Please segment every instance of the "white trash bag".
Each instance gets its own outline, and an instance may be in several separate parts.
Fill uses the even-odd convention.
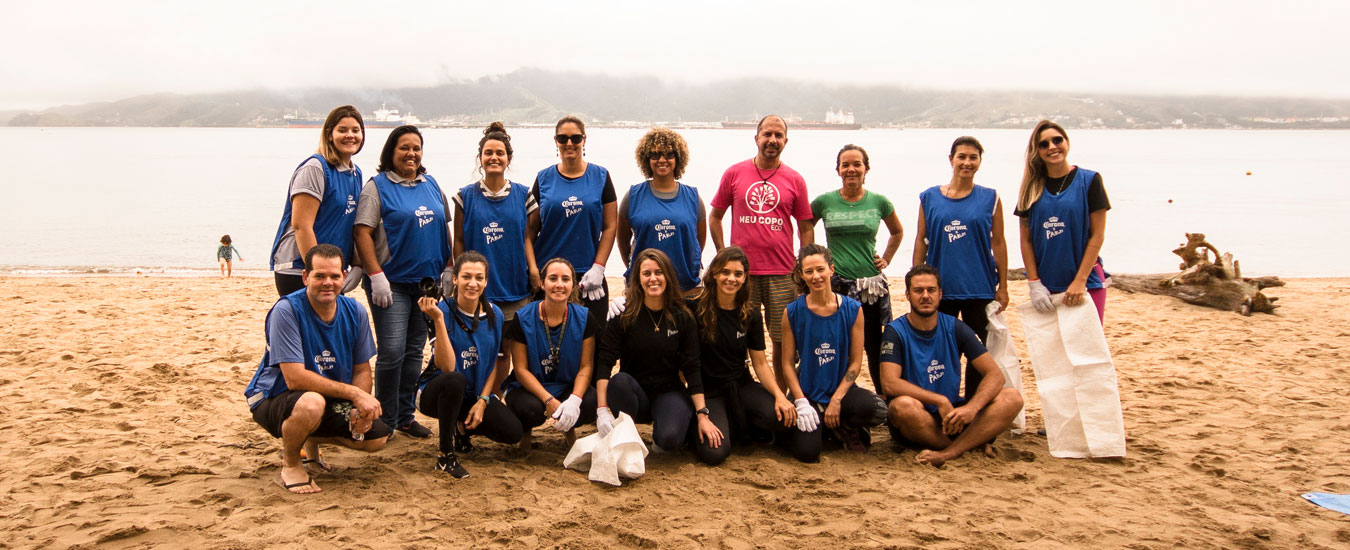
[[[568,453],[563,462],[564,467],[581,472],[588,472],[588,478],[592,481],[601,482],[616,486],[621,486],[621,478],[636,479],[645,473],[645,459],[648,453],[648,449],[641,439],[634,422],[626,413],[620,413],[614,422],[612,431],[603,438],[597,433],[578,439]]]
[[[1029,303],[1019,305],[1026,340],[1041,400],[1049,448],[1052,455],[1060,458],[1125,457],[1126,444],[1117,377],[1097,311],[1090,299],[1079,305],[1070,307],[1063,304],[1063,293],[1051,297],[1056,306],[1052,312],[1040,313]]]
[[[1019,395],[1024,397],[1020,361],[1011,339],[1010,332],[1003,314],[998,312],[999,305],[998,301],[992,301],[987,305],[988,330],[986,342],[987,349],[1005,377],[1005,387],[1015,388]],[[1012,433],[1019,434],[1023,433],[1025,429],[1025,408],[1022,408],[1014,420],[1012,426]]]

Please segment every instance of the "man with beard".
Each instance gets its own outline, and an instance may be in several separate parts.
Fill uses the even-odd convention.
[[[788,141],[786,121],[776,115],[768,115],[759,121],[755,139],[758,150],[756,157],[733,165],[724,172],[718,189],[711,202],[710,231],[714,247],[720,251],[726,243],[722,221],[728,209],[732,212],[730,244],[742,247],[749,261],[748,272],[749,301],[751,309],[758,314],[763,304],[763,315],[772,340],[774,366],[781,384],[783,379],[781,323],[785,307],[796,297],[796,288],[791,278],[798,248],[813,243],[812,213],[805,183],[799,173],[782,163],[780,156]],[[799,246],[793,247],[792,223],[795,219]]]
[[[971,449],[989,442],[1009,427],[1024,403],[1017,389],[1004,387],[1004,376],[972,330],[953,316],[937,312],[941,296],[940,279],[936,269],[926,264],[918,264],[905,275],[906,293],[912,311],[887,325],[881,346],[881,384],[890,401],[887,414],[893,437],[900,443],[924,448],[915,458],[920,462],[937,467]],[[961,396],[961,355],[965,355],[968,365],[984,376],[976,389],[967,388],[965,398]]]

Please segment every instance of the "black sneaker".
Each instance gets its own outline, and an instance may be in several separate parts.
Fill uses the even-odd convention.
[[[456,479],[461,479],[469,477],[469,473],[459,462],[455,453],[443,453],[437,460],[435,470],[446,472]]]
[[[836,436],[845,449],[853,452],[864,453],[868,451],[867,447],[863,443],[858,430],[841,426],[833,430]]]
[[[454,437],[454,451],[459,454],[466,454],[470,453],[475,449],[471,441],[470,436],[461,434],[456,434]]]
[[[430,437],[432,434],[431,430],[423,426],[414,420],[407,426],[397,428],[397,430],[406,434],[412,437],[422,439]]]

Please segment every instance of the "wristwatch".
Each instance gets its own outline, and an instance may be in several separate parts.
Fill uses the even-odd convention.
[[[704,407],[697,410],[695,414],[706,415],[710,415],[710,410],[706,407]]]

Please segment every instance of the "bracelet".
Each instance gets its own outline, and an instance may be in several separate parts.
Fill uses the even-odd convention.
[[[486,401],[490,401],[490,395],[479,395],[477,400]]]
[[[545,401],[544,400],[544,405],[546,405],[551,402],[556,401],[556,398],[550,395],[549,399]]]

